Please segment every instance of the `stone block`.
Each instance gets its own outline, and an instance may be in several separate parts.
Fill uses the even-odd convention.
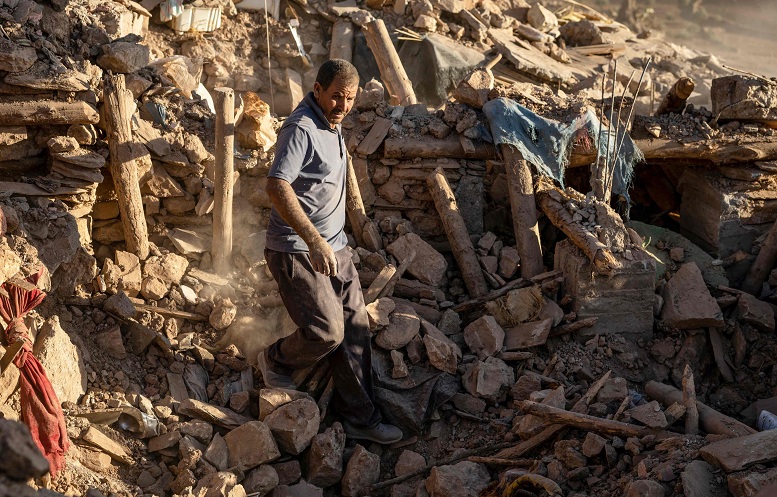
[[[432,469],[425,483],[426,490],[430,496],[441,497],[477,497],[490,481],[490,476],[486,467],[481,464],[468,461],[463,461],[454,465],[437,466]]]
[[[777,120],[777,86],[766,84],[761,80],[742,75],[733,75],[713,79],[711,90],[712,111],[714,116],[718,116],[720,120],[759,120],[772,121]]]
[[[293,455],[297,455],[307,448],[313,438],[317,434],[320,421],[318,408],[315,402],[308,398],[303,398],[281,406],[265,418],[265,422],[272,433],[280,449],[285,452]]]
[[[345,472],[342,481],[342,494],[346,497],[354,497],[369,486],[377,482],[380,476],[380,457],[376,454],[370,452],[360,445],[357,445],[352,455],[347,464]]]
[[[413,233],[409,233],[400,237],[387,247],[387,251],[393,255],[401,262],[409,255],[412,250],[416,250],[416,256],[412,263],[408,267],[407,271],[423,283],[436,287],[440,286],[443,278],[447,270],[447,263],[442,255],[417,235]]]
[[[323,488],[333,485],[340,481],[343,474],[343,455],[346,439],[344,431],[339,422],[335,422],[332,426],[322,433],[315,436],[312,441],[310,449],[306,454],[306,479],[310,483]]]
[[[554,269],[564,272],[564,279],[562,292],[571,295],[574,299],[573,310],[580,319],[593,316],[600,317],[594,326],[580,330],[576,335],[582,339],[596,335],[616,333],[635,339],[651,339],[653,334],[653,316],[655,260],[642,250],[632,250],[633,260],[618,259],[622,266],[609,275],[599,275],[595,273],[589,261],[582,252],[567,239],[556,245]]]
[[[716,301],[710,294],[705,283],[700,270],[694,261],[683,265],[665,285],[663,291],[664,303],[661,314],[661,319],[669,326],[679,329],[696,329],[708,327],[720,327],[724,325],[722,312]]]
[[[268,425],[260,421],[250,421],[227,433],[224,437],[228,450],[228,467],[238,467],[244,471],[276,459],[281,455]]]
[[[476,320],[466,327],[464,331],[464,335],[465,341],[471,350],[482,360],[489,356],[492,356],[501,350],[504,342],[505,333],[501,326],[497,323],[493,316],[485,315]]]
[[[749,324],[760,331],[772,333],[775,331],[775,324],[774,311],[772,307],[769,303],[759,300],[755,296],[745,293],[740,295],[738,302],[738,313],[741,320]]]

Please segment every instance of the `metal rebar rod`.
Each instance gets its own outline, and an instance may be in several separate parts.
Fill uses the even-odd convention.
[[[644,76],[652,60],[652,57],[648,57],[639,80],[637,89],[626,120],[625,123],[625,130],[620,142],[616,150],[616,154],[619,154],[624,142],[625,137],[629,130],[629,123],[633,114],[634,109],[636,104],[636,100],[640,92]]]
[[[624,88],[621,97],[615,122],[615,140],[617,144],[619,134],[621,131],[621,116],[625,95],[629,88],[635,74],[636,70],[632,70],[632,71],[627,84]],[[608,192],[608,198],[612,188],[612,182],[616,163],[618,155],[615,154],[609,164],[606,165],[605,174],[605,192]],[[625,129],[623,131],[625,134]]]
[[[604,172],[602,180],[606,184],[606,173],[608,165],[610,161],[610,140],[612,135],[615,94],[615,86],[617,79],[617,59],[615,59],[612,80],[612,89],[611,104],[608,127],[606,158],[604,165]],[[606,193],[606,185],[603,185],[602,190],[604,194],[601,200],[608,203],[609,201],[609,197]]]

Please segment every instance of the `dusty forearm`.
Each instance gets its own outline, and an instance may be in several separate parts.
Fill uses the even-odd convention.
[[[276,178],[268,178],[266,191],[274,207],[283,220],[290,225],[303,240],[310,246],[317,242],[322,238],[303,210],[292,187],[287,181]]]

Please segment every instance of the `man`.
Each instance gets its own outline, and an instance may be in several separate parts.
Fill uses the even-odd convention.
[[[273,204],[268,230],[265,255],[270,270],[278,284],[280,295],[298,330],[275,343],[259,355],[259,363],[266,385],[281,388],[296,388],[300,373],[323,360],[328,360],[335,386],[334,407],[345,420],[344,427],[348,437],[392,444],[403,437],[398,427],[381,423],[381,416],[374,402],[371,362],[371,337],[359,279],[346,245],[347,240],[344,232],[347,155],[340,124],[351,109],[358,89],[359,76],[354,66],[345,60],[335,59],[322,64],[313,89],[286,120],[279,133],[275,158],[269,172],[266,190]]]

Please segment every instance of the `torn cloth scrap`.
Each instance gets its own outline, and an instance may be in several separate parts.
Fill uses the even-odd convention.
[[[610,156],[614,156],[619,148],[614,164],[613,192],[629,200],[628,189],[632,179],[635,164],[644,160],[643,154],[625,131],[620,132],[616,140],[614,131],[604,127],[599,133],[600,122],[593,110],[589,110],[569,124],[562,123],[544,118],[510,99],[500,98],[485,103],[483,110],[489,120],[492,133],[496,144],[508,144],[516,147],[525,159],[535,166],[538,173],[556,180],[563,187],[564,171],[569,161],[576,132],[585,128],[592,140],[599,132],[598,148],[599,159],[607,154],[609,134],[609,144]]]

